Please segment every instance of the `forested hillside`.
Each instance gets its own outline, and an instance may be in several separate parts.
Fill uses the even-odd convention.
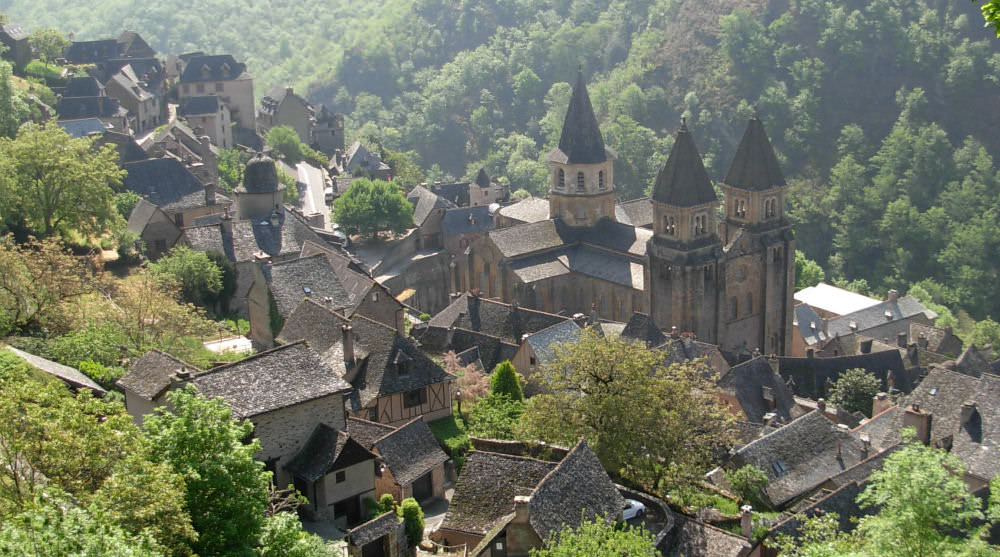
[[[697,0],[498,0],[458,2],[412,0],[304,2],[211,0],[195,9],[177,0],[137,1],[0,0],[0,10],[29,28],[56,27],[82,40],[115,35],[126,27],[140,32],[161,52],[230,52],[249,63],[259,94],[285,82],[349,115],[349,133],[396,151],[409,151],[430,176],[470,176],[481,166],[520,189],[543,193],[546,170],[544,156],[556,141],[575,72],[584,70],[607,143],[619,151],[615,177],[622,199],[643,196],[663,162],[680,118],[685,115],[714,178],[722,178],[752,108],[757,104],[795,192],[791,210],[802,249],[834,278],[863,279],[878,296],[891,286],[905,291],[920,280],[925,294],[980,318],[1000,314],[1000,299],[991,294],[1000,274],[1000,183],[992,157],[1000,151],[998,88],[1000,44],[983,25],[978,6],[968,1],[892,0],[738,0],[729,2]]]

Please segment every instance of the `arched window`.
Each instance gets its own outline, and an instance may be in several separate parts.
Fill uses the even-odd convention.
[[[676,232],[676,226],[675,219],[673,216],[663,215],[663,226],[664,234],[670,236],[674,236]]]
[[[560,190],[565,187],[565,173],[563,169],[558,169],[557,178],[557,186]]]
[[[605,186],[604,175],[603,171],[599,171],[598,176],[598,181],[599,189],[605,189]]]
[[[585,190],[585,180],[583,172],[577,172],[577,181],[576,188],[579,193]]]

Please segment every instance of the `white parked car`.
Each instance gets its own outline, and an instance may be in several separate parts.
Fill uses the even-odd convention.
[[[643,516],[646,511],[645,505],[639,501],[631,499],[625,499],[625,506],[623,510],[623,519],[626,521],[630,520],[634,518]]]

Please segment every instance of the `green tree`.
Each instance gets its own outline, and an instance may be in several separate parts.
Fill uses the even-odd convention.
[[[566,525],[558,532],[554,533],[550,539],[546,541],[545,547],[531,549],[530,553],[531,557],[575,557],[585,555],[614,555],[624,557],[653,557],[660,554],[655,546],[652,534],[641,527],[626,526],[621,529],[601,518],[583,521],[576,529]]]
[[[425,181],[425,177],[422,170],[415,160],[418,156],[415,151],[398,152],[386,149],[382,149],[382,160],[391,167],[392,175],[392,181],[398,184],[405,189],[411,188]]]
[[[424,518],[424,513],[419,504],[413,497],[404,499],[400,504],[398,511],[399,517],[403,519],[409,545],[413,547],[417,546],[423,539],[425,523]]]
[[[222,289],[222,278],[223,272],[209,256],[204,252],[195,251],[185,246],[176,246],[165,256],[158,261],[149,265],[150,269],[157,278],[178,286],[183,299],[188,302],[198,304],[204,304],[215,297]]]
[[[529,398],[521,422],[526,436],[547,441],[569,444],[584,436],[608,471],[654,491],[694,481],[710,468],[718,451],[728,449],[734,442],[734,419],[712,394],[716,390],[707,378],[712,375],[703,360],[663,366],[663,353],[616,337],[605,338],[585,329],[577,343],[556,346],[556,356],[537,376],[542,393]]]
[[[522,401],[524,397],[520,382],[514,367],[508,359],[499,363],[494,370],[490,377],[490,391],[492,395],[505,396],[514,401]]]
[[[67,303],[91,291],[84,279],[84,271],[79,262],[58,243],[53,239],[17,244],[10,235],[0,238],[0,297],[0,334],[9,334],[13,332],[45,329],[65,331],[73,319],[66,310]]]
[[[275,126],[268,131],[266,135],[266,144],[282,156],[288,163],[293,165],[302,161],[305,157],[304,146],[294,129],[289,126]]]
[[[1000,349],[1000,324],[989,318],[977,322],[973,327],[972,333],[969,337],[968,342],[978,347],[983,347],[988,345],[996,349]]]
[[[727,470],[724,475],[732,490],[740,499],[740,503],[748,503],[754,506],[760,506],[761,499],[760,495],[763,488],[767,486],[768,480],[767,475],[759,469],[751,465],[746,465],[738,469],[732,470]]]
[[[873,397],[880,391],[880,382],[875,376],[860,368],[851,368],[842,373],[833,386],[830,393],[830,402],[835,405],[849,412],[860,412],[867,416],[871,416],[873,405]]]
[[[20,125],[29,119],[30,112],[20,93],[15,86],[13,81],[11,64],[5,60],[0,59],[0,136],[9,138],[14,137]],[[0,196],[0,200],[5,199]]]
[[[342,554],[336,551],[333,546],[326,543],[319,537],[303,530],[298,516],[290,512],[281,512],[268,517],[264,521],[256,554],[260,557],[338,557]]]
[[[375,236],[379,231],[388,230],[399,233],[403,232],[412,226],[412,216],[413,208],[395,184],[381,180],[370,180],[362,178],[353,181],[347,191],[334,202],[334,220],[349,231]]]
[[[795,254],[796,290],[817,285],[825,279],[825,274],[822,268],[814,261],[807,258],[803,252],[796,250]]]
[[[987,25],[993,28],[997,37],[1000,37],[1000,0],[988,0],[982,4],[981,9],[983,17]]]
[[[164,463],[184,478],[186,507],[199,538],[195,546],[196,553],[209,555],[248,551],[256,545],[263,527],[268,501],[270,474],[253,457],[260,449],[259,440],[244,443],[254,430],[249,421],[238,422],[232,419],[232,412],[221,399],[208,400],[190,386],[167,394],[168,406],[145,419],[143,426],[151,445],[151,461]]]
[[[216,159],[220,184],[227,193],[232,193],[242,180],[242,171],[245,164],[249,159],[248,155],[236,149],[224,149],[219,151]]]
[[[115,206],[118,213],[123,219],[128,220],[133,210],[140,200],[142,196],[132,191],[129,190],[115,194]]]
[[[42,126],[27,125],[20,128],[14,139],[0,138],[0,199],[8,200],[0,210],[5,220],[12,214],[20,216],[34,235],[42,237],[58,232],[78,231],[84,234],[99,234],[107,230],[119,217],[114,206],[114,191],[121,186],[125,172],[117,167],[118,155],[112,146],[107,145],[98,150],[92,149],[92,138],[74,139],[53,121]]]
[[[521,401],[513,400],[506,395],[500,394],[491,394],[478,400],[470,413],[467,421],[469,434],[480,437],[495,439],[516,439],[518,421],[523,412],[524,405]]]
[[[29,42],[33,51],[38,55],[41,60],[47,63],[53,61],[62,56],[63,50],[71,44],[71,41],[66,38],[61,32],[55,29],[47,28],[49,29],[38,29],[31,34],[29,38]]]

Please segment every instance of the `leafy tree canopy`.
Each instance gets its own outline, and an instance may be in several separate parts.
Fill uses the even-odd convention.
[[[879,379],[862,368],[851,368],[842,373],[833,386],[830,393],[830,402],[835,405],[849,412],[860,412],[867,416],[871,416],[873,405],[873,397],[880,391],[880,384]]]
[[[530,553],[531,557],[574,557],[584,555],[613,555],[625,557],[652,557],[659,554],[654,545],[653,535],[641,527],[627,526],[621,529],[598,518],[582,522],[576,529],[565,526],[550,539],[543,548],[533,548]]]
[[[386,181],[361,178],[353,181],[347,191],[333,202],[334,220],[349,231],[365,234],[375,235],[380,231],[405,232],[412,224],[413,207],[405,198],[397,185]]]
[[[222,289],[222,280],[223,270],[204,252],[196,251],[184,246],[178,246],[171,249],[168,254],[149,266],[154,275],[170,284],[179,287],[180,293],[184,300],[190,303],[203,304],[218,294]]]

